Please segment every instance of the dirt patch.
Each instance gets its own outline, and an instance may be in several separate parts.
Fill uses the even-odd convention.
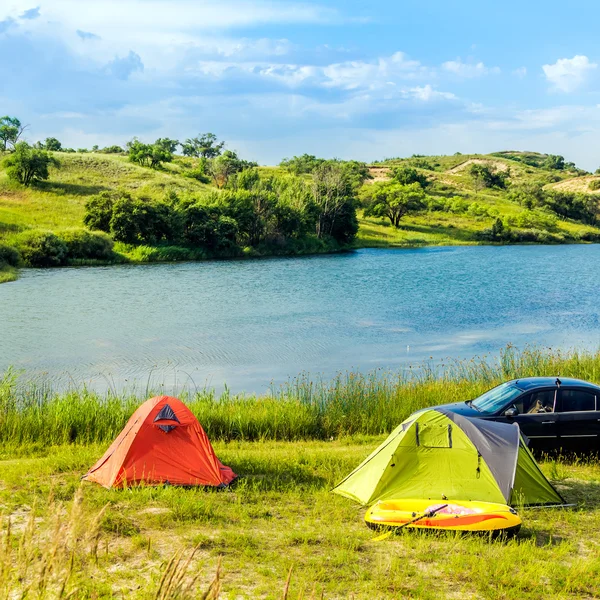
[[[369,167],[369,173],[372,179],[367,179],[365,183],[373,183],[381,181],[387,181],[390,177],[390,169],[387,167]]]
[[[482,164],[490,166],[495,168],[499,171],[507,172],[508,166],[504,163],[500,161],[496,161],[485,159],[476,159],[470,159],[446,171],[447,173],[451,173],[453,174],[462,172],[472,164]]]
[[[554,184],[550,184],[545,188],[568,192],[572,192],[594,194],[600,194],[600,190],[593,190],[589,188],[591,181],[600,181],[600,177],[596,176],[584,176],[565,180]]]

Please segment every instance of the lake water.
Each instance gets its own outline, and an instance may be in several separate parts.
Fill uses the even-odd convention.
[[[273,380],[276,384],[303,371],[329,376],[346,369],[402,368],[423,360],[497,353],[505,344],[597,348],[600,344],[600,245],[566,246],[458,247],[409,250],[363,250],[348,254],[253,261],[210,262],[23,271],[19,281],[0,285],[0,372],[11,365],[33,376],[45,374],[52,383],[84,383],[101,390],[164,384],[168,389],[185,385],[222,387],[225,382],[232,391],[265,392]]]

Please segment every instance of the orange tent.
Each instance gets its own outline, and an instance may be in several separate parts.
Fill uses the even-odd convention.
[[[136,410],[123,430],[100,459],[82,479],[95,482],[106,487],[121,487],[138,483],[155,484],[168,483],[176,485],[226,486],[237,477],[229,467],[223,465],[216,456],[209,440],[197,419],[189,409],[177,398],[161,396],[149,399]]]

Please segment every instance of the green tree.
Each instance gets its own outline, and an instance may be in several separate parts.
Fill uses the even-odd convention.
[[[49,151],[59,152],[63,150],[61,142],[57,138],[51,137],[47,137],[43,145],[43,148]]]
[[[113,204],[113,198],[109,192],[101,192],[99,195],[93,196],[85,202],[85,211],[83,219],[84,225],[89,228],[106,232],[110,232],[110,224],[112,216]]]
[[[135,244],[153,244],[161,242],[177,242],[179,230],[179,216],[173,208],[164,202],[154,202],[123,196],[113,203],[110,225],[110,231],[115,240]]]
[[[319,158],[313,155],[303,154],[303,155],[290,158],[286,158],[281,161],[279,166],[284,168],[295,175],[298,175],[311,173],[318,167],[325,162],[325,159]]]
[[[365,216],[387,217],[394,227],[398,227],[401,220],[406,214],[424,209],[426,205],[426,199],[425,194],[421,186],[416,182],[409,184],[402,184],[393,182],[378,182],[371,186],[367,191],[367,199],[364,212]]]
[[[127,143],[127,147],[130,161],[152,168],[159,168],[164,162],[172,162],[174,151],[178,144],[177,140],[173,140],[169,138],[159,138],[152,144],[147,144],[142,142],[136,138]]]
[[[493,187],[505,189],[510,173],[508,169],[505,171],[501,171],[491,164],[477,163],[473,163],[469,170],[469,174],[472,178],[475,186],[477,190],[483,188],[493,188]]]
[[[235,174],[247,169],[256,167],[257,163],[240,159],[235,151],[227,150],[220,155],[207,162],[207,171],[210,175],[218,188],[226,187],[231,177]]]
[[[494,239],[502,238],[505,232],[505,228],[502,219],[496,218],[492,226],[491,230],[491,234]]]
[[[6,167],[9,178],[17,181],[26,186],[29,186],[36,181],[47,180],[49,177],[49,167],[52,166],[59,168],[60,164],[58,160],[44,150],[33,148],[26,142],[17,142],[13,153],[4,159],[4,166]]]
[[[205,134],[200,134],[196,137],[187,139],[185,143],[181,144],[183,154],[186,156],[209,159],[215,158],[221,154],[225,145],[224,141],[218,142],[216,134],[211,133],[203,133]]]
[[[23,125],[17,117],[4,116],[0,118],[0,150],[5,151],[11,147],[15,148],[20,138],[27,126]]]
[[[563,156],[557,155],[548,155],[542,164],[543,168],[554,170],[565,170],[565,161]]]
[[[318,238],[329,236],[342,243],[348,243],[353,239],[358,230],[358,221],[356,215],[356,208],[357,200],[351,179],[341,164],[334,162],[325,162],[318,166],[314,171],[312,175],[311,189],[317,214],[316,225],[316,233]]]
[[[414,168],[406,166],[395,167],[392,171],[393,179],[398,183],[404,185],[418,184],[422,188],[424,189],[430,185],[430,183],[426,175],[419,172]]]

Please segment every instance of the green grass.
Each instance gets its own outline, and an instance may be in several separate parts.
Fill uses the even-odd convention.
[[[180,392],[181,396],[202,423],[211,439],[227,441],[240,440],[245,441],[327,439],[350,435],[375,435],[387,433],[414,411],[422,407],[473,398],[504,380],[534,375],[572,376],[600,383],[600,353],[563,353],[530,349],[520,353],[508,346],[497,359],[462,361],[423,366],[403,372],[342,373],[332,380],[312,379],[307,373],[264,396],[230,395],[227,391],[218,398],[211,390]],[[110,394],[102,396],[85,389],[56,393],[46,386],[26,383],[26,379],[9,370],[0,381],[0,458],[27,443],[42,447],[67,443],[106,443],[115,437],[138,405],[153,393],[150,389],[143,396]]]
[[[93,484],[79,484],[79,478],[104,451],[106,444],[52,446],[28,451],[21,458],[0,460],[0,513],[4,518],[4,533],[10,525],[10,538],[0,533],[0,591],[18,595],[28,587],[33,598],[41,587],[49,598],[63,597],[92,598],[202,598],[221,560],[220,586],[223,598],[282,598],[291,568],[288,598],[471,598],[496,599],[595,598],[600,592],[600,548],[596,540],[600,524],[600,463],[542,462],[542,469],[554,482],[569,501],[579,503],[575,510],[521,510],[524,525],[517,539],[493,542],[487,538],[409,533],[378,542],[363,521],[364,511],[348,500],[331,493],[331,487],[382,441],[381,436],[343,438],[333,441],[215,443],[216,454],[242,477],[230,491],[221,492],[171,487],[143,487],[128,491],[106,490]],[[176,588],[160,596],[161,580],[173,570],[172,557],[181,557],[176,571],[182,578]]]
[[[101,397],[83,389],[59,395],[42,386],[30,387],[9,371],[0,384],[0,550],[0,596],[60,598],[216,598],[220,589],[220,598],[477,598],[496,600],[591,598],[600,595],[600,462],[593,460],[542,460],[541,468],[576,509],[522,509],[523,527],[517,539],[494,541],[487,538],[410,532],[381,541],[363,523],[364,510],[330,490],[380,443],[387,432],[414,410],[429,405],[472,397],[508,377],[558,374],[600,381],[600,353],[562,353],[532,349],[519,354],[508,347],[496,361],[460,361],[403,375],[378,371],[368,375],[346,373],[331,381],[311,380],[307,374],[265,397],[223,396],[217,400],[209,391],[184,397],[212,439],[218,457],[242,477],[229,491],[144,486],[130,490],[107,490],[93,484],[80,484],[80,478],[101,455],[143,398],[111,395]]]
[[[17,269],[7,265],[2,265],[4,266],[0,266],[0,283],[4,283],[14,281],[18,278],[18,274]]]

